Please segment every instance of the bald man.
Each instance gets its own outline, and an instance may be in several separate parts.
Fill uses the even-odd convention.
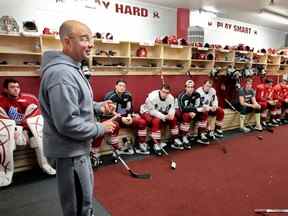
[[[89,155],[91,142],[92,138],[103,136],[106,133],[112,133],[116,125],[111,119],[100,123],[95,123],[94,118],[94,112],[111,113],[115,106],[110,102],[93,103],[93,92],[88,81],[80,68],[80,62],[89,57],[92,46],[93,47],[91,30],[84,24],[75,20],[70,20],[63,23],[60,28],[59,32],[63,50],[62,52],[50,51],[44,53],[42,61],[41,70],[42,77],[39,96],[42,113],[44,118],[43,141],[44,152],[47,157],[56,160],[56,165],[58,189],[64,216],[89,216],[93,215],[92,201],[93,183],[93,175]]]

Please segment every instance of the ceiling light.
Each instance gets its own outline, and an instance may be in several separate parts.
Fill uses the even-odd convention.
[[[262,9],[264,10],[261,10],[259,15],[263,18],[268,20],[282,24],[288,25],[288,17],[286,16],[281,15],[274,12],[270,11],[266,9]]]

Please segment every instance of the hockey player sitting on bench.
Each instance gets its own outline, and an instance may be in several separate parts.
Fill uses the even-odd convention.
[[[288,74],[284,74],[281,82],[273,86],[273,99],[275,100],[276,104],[276,112],[277,116],[276,119],[278,123],[284,123],[284,124],[288,123]]]
[[[261,122],[263,126],[264,127],[279,126],[278,122],[276,120],[277,115],[276,110],[276,103],[274,99],[273,101],[273,87],[272,89],[273,81],[270,79],[266,79],[264,83],[262,84],[257,85],[256,90],[256,99],[259,104],[260,104],[261,108]],[[269,116],[271,121],[267,122]]]
[[[207,111],[203,111],[202,114],[203,116],[201,120],[202,128],[206,125],[208,120],[208,116],[211,116],[212,118],[211,122],[208,125],[208,137],[212,139],[216,139],[216,137],[221,138],[223,137],[223,133],[222,128],[224,116],[224,112],[222,108],[218,106],[218,99],[216,94],[216,90],[212,87],[213,82],[212,80],[208,80],[204,82],[203,86],[199,87],[196,91],[200,94],[201,99],[201,103],[203,106]],[[201,135],[198,140],[199,143],[207,144],[207,139],[200,131]]]
[[[146,99],[144,104],[142,104],[140,108],[140,112],[143,117],[147,122],[147,124],[151,124],[151,136],[154,142],[153,147],[155,154],[162,156],[162,150],[160,149],[167,145],[164,142],[160,143],[161,135],[161,128],[164,124],[168,124],[170,128],[171,135],[174,143],[170,147],[177,149],[184,149],[183,145],[180,139],[178,138],[179,132],[175,115],[175,102],[174,98],[170,92],[170,86],[164,83],[159,90],[155,90],[150,93]]]
[[[240,130],[245,133],[250,132],[250,129],[245,126],[245,121],[247,114],[253,112],[255,113],[256,125],[255,129],[262,132],[262,128],[260,118],[260,113],[261,107],[256,100],[254,88],[253,90],[252,85],[253,81],[251,78],[247,78],[245,85],[245,87],[240,88],[239,91],[239,99],[238,103],[236,103],[235,107],[240,113]]]
[[[191,124],[192,121],[195,120],[197,115],[201,115],[200,111],[203,111],[203,108],[201,106],[200,93],[196,92],[194,86],[195,86],[194,81],[188,79],[185,83],[185,90],[179,93],[178,98],[177,96],[178,101],[179,111],[177,108],[176,113],[178,114],[180,123],[180,133],[182,137],[182,141],[185,148],[189,149],[191,148],[191,144],[188,137],[189,137],[189,132]],[[179,114],[177,113],[180,112]]]
[[[116,106],[116,113],[120,114],[122,116],[121,117],[118,122],[119,122],[120,128],[127,127],[135,128],[137,133],[138,142],[139,144],[137,149],[136,150],[137,153],[142,154],[150,154],[147,143],[146,142],[147,131],[146,126],[146,121],[138,114],[133,112],[132,99],[132,95],[126,89],[127,84],[126,81],[122,80],[117,80],[116,82],[115,89],[111,91],[106,94],[104,100],[111,100]],[[123,150],[118,153],[120,154],[133,154],[134,150],[133,152],[132,146],[127,147],[129,148]]]
[[[38,106],[38,100],[35,96],[28,94],[20,93],[20,82],[14,79],[6,79],[3,84],[4,90],[3,94],[0,97],[0,120],[3,128],[0,131],[1,138],[0,163],[0,186],[5,186],[11,184],[14,170],[14,165],[13,152],[17,145],[26,145],[29,143],[31,148],[34,148],[36,153],[38,163],[44,172],[50,175],[55,175],[56,171],[49,164],[43,153],[42,140],[43,119]]]

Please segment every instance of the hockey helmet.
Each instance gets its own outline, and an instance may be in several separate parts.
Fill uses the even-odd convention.
[[[38,30],[36,25],[34,21],[27,21],[23,22],[23,30],[29,32],[37,32]]]
[[[148,52],[146,48],[144,47],[139,47],[136,51],[136,56],[139,57],[147,57]]]

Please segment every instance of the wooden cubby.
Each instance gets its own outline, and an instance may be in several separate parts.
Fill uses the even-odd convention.
[[[215,59],[215,50],[211,48],[199,47],[191,47],[191,57],[190,66],[189,70],[190,70],[192,74],[199,75],[203,75],[207,74],[208,76],[209,71],[214,67]],[[207,59],[208,55],[210,55],[211,59],[209,58],[208,57]]]
[[[62,45],[60,41],[60,38],[56,36],[52,35],[44,35],[40,38],[42,38],[42,52],[43,52],[51,50],[56,50],[61,51],[62,49]]]
[[[220,68],[220,75],[225,74],[225,72],[229,66],[234,65],[235,52],[234,50],[224,49],[216,49],[215,52],[215,58],[214,67],[216,68]]]
[[[288,56],[281,56],[280,63],[279,73],[288,73]]]
[[[288,56],[257,53],[246,51],[199,47],[163,44],[105,40],[94,39],[94,47],[91,52],[91,56],[89,60],[90,69],[93,75],[151,75],[163,73],[173,75],[184,74],[189,70],[191,74],[198,75],[208,75],[212,68],[221,68],[221,73],[225,71],[227,67],[231,65],[238,69],[242,69],[248,67],[259,67],[261,64],[269,75],[277,75],[288,72]],[[0,34],[0,76],[39,76],[39,71],[42,55],[45,51],[52,50],[62,50],[60,39],[53,35],[31,36],[27,35],[25,36],[18,34]],[[137,56],[137,50],[143,48],[147,51],[147,56]]]
[[[264,53],[253,53],[252,62],[253,65],[265,65],[266,67],[267,61],[267,55]]]
[[[1,76],[13,76],[18,75],[29,76],[33,76],[37,75],[37,71],[40,68],[42,51],[41,40],[40,36],[26,36],[18,35],[0,34],[0,70]]]
[[[189,65],[190,47],[186,46],[178,45],[168,45],[164,44],[166,45],[162,45],[162,60],[161,69],[164,74],[182,74],[186,72],[189,67]]]
[[[130,55],[131,59],[130,60],[129,69],[133,71],[133,70],[139,73],[148,73],[152,71],[152,73],[154,73],[158,71],[160,71],[162,64],[162,48],[161,44],[157,44],[151,43],[152,44],[145,43],[131,42],[130,45]],[[137,51],[140,49],[145,49],[147,53],[147,56],[137,56]]]
[[[94,48],[92,49],[92,53],[90,61],[90,67],[92,71],[92,74],[97,75],[101,73],[104,75],[115,74],[122,73],[120,74],[126,73],[130,62],[130,43],[128,42],[118,41],[104,40],[100,40],[96,39],[94,42]]]
[[[240,70],[245,68],[247,67],[251,67],[252,65],[252,61],[253,53],[248,51],[236,50],[235,52],[234,65],[235,69],[236,69]]]
[[[281,57],[280,55],[270,54],[269,54],[267,58],[267,63],[266,70],[268,75],[273,75],[278,74],[279,68],[280,70],[280,65]]]

